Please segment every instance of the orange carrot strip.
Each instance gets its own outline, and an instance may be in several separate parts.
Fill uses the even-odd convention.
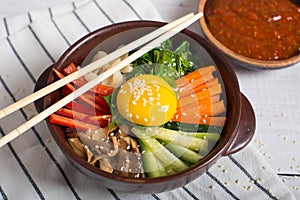
[[[199,92],[204,89],[210,88],[218,84],[219,84],[219,79],[217,78],[213,78],[204,83],[193,88],[185,86],[187,87],[184,89],[179,89],[178,94],[181,97],[187,96],[187,95]]]
[[[215,103],[212,104],[211,108],[207,107],[206,110],[202,110],[203,113],[206,113],[210,112],[211,114],[211,116],[215,116],[220,114],[224,112],[225,112],[226,108],[225,110],[225,105],[223,100],[222,100],[220,101],[219,101]]]
[[[216,71],[216,67],[214,66],[208,66],[206,67],[202,67],[197,69],[197,70],[200,74],[204,74]]]
[[[76,120],[62,116],[55,114],[51,114],[49,117],[49,121],[50,123],[59,125],[71,128],[74,128],[82,130],[92,129],[94,130],[100,127],[84,122]]]
[[[198,102],[199,100],[206,99],[206,98],[210,99],[210,97],[219,94],[221,94],[222,90],[221,85],[219,84],[216,85],[210,88],[203,90],[200,91],[194,94],[191,94],[183,97],[181,98],[180,96],[178,102],[180,107],[182,107],[189,104]]]
[[[210,66],[206,67],[200,68],[186,75],[181,77],[175,81],[177,86],[177,87],[181,87],[186,84],[190,83],[194,80],[199,79],[203,79],[203,75],[206,74],[211,73],[217,69],[213,66]]]
[[[173,118],[172,117],[172,121],[177,122],[189,124],[201,124],[205,125],[220,126],[224,126],[226,119],[226,117],[206,117],[188,116],[178,116]]]
[[[186,84],[182,85],[177,85],[177,86],[179,93],[179,94],[183,92],[190,91],[191,91],[195,88],[201,85],[205,85],[205,83],[209,80],[213,78],[213,77],[212,73],[208,73],[196,79],[191,80],[191,81]]]
[[[213,103],[215,103],[221,100],[219,99],[221,98],[219,94],[218,94],[216,95],[215,95],[211,97],[211,102]]]
[[[203,116],[215,116],[225,112],[225,108],[224,101],[222,100],[217,102],[212,103],[198,104],[190,104],[183,107],[178,108],[175,115],[184,116],[198,116],[196,117]]]

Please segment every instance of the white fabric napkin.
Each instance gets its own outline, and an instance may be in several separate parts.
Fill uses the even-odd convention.
[[[53,140],[44,122],[42,122],[9,144],[0,149],[0,199],[118,199],[263,199],[296,199],[272,170],[268,164],[251,143],[241,151],[227,157],[223,157],[204,174],[191,183],[177,189],[167,192],[149,195],[122,193],[101,187],[86,177],[73,167],[60,151]],[[161,20],[160,16],[149,0],[83,0],[61,6],[4,18],[0,18],[0,53],[1,57],[0,72],[0,109],[32,93],[36,80],[45,68],[55,62],[67,47],[89,32],[109,24],[122,21],[147,19],[156,20]],[[2,136],[32,116],[37,114],[32,104],[0,120],[0,135]]]

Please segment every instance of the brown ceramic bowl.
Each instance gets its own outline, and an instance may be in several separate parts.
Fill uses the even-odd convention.
[[[63,128],[59,126],[48,123],[48,126],[54,139],[65,156],[83,173],[103,186],[117,191],[143,193],[157,193],[174,189],[184,185],[192,181],[201,175],[221,157],[234,153],[246,146],[253,136],[255,128],[255,119],[254,112],[249,102],[244,95],[240,92],[237,78],[230,62],[208,41],[195,33],[188,30],[184,30],[179,34],[178,39],[193,40],[197,45],[201,45],[203,53],[207,55],[204,59],[204,63],[209,64],[213,61],[217,67],[222,77],[227,95],[227,110],[226,114],[227,120],[221,134],[222,139],[218,142],[212,151],[202,160],[197,164],[177,174],[164,177],[138,179],[121,177],[107,173],[89,164],[78,156],[67,143]],[[53,67],[59,70],[63,68],[71,62],[81,66],[82,63],[94,48],[99,45],[100,49],[109,51],[114,49],[121,44],[127,44],[129,40],[135,39],[148,32],[163,25],[163,23],[151,21],[137,21],[116,24],[105,27],[89,34],[78,41],[68,49],[66,51]],[[40,112],[60,98],[60,92],[56,91],[48,95],[36,103],[36,109]],[[35,91],[45,86],[56,80],[56,79],[50,67],[41,75],[36,85]]]
[[[272,61],[262,60],[246,57],[232,50],[226,46],[215,37],[212,33],[207,23],[206,11],[212,4],[212,0],[200,0],[198,8],[198,11],[204,13],[204,18],[203,16],[200,20],[200,25],[202,29],[204,34],[207,38],[209,40],[217,46],[234,64],[251,69],[278,69],[286,67],[288,67],[295,64],[300,61],[300,53],[291,57],[285,59],[277,60]],[[237,34],[239,33],[234,33]]]

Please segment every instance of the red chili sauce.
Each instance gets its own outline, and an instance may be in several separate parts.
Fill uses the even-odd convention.
[[[210,30],[215,37],[228,48],[244,56],[251,58],[263,60],[279,60],[288,58],[299,54],[300,50],[300,7],[288,0],[208,0],[205,10],[205,15],[206,21]]]

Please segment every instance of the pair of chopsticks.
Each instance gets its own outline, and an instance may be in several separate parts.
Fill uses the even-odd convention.
[[[103,58],[98,60],[67,76],[41,89],[36,92],[1,110],[0,111],[0,119],[35,101],[40,98],[54,91],[80,77],[121,56],[143,45],[140,49],[97,77],[76,90],[40,113],[1,138],[0,139],[0,148],[13,140],[26,131],[45,119],[53,113],[78,97],[107,78],[146,53],[152,49],[160,45],[161,43],[170,38],[190,25],[203,16],[203,13],[191,13],[159,28],[152,32],[111,53]]]

